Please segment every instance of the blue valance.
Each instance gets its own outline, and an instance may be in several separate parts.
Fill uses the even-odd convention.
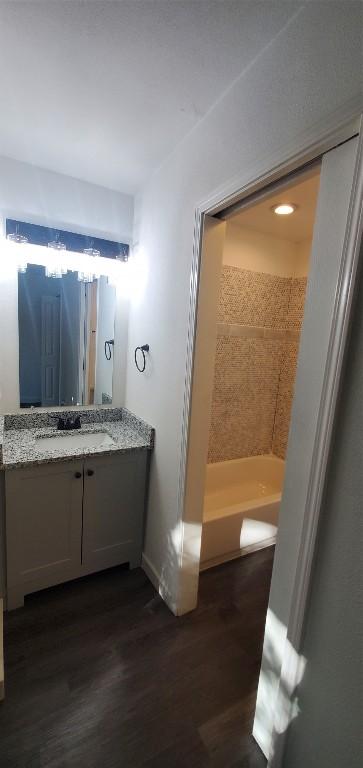
[[[12,219],[6,219],[6,235],[17,233],[26,237],[29,243],[46,246],[51,242],[58,240],[65,245],[67,250],[83,253],[85,249],[94,249],[100,252],[102,257],[127,261],[129,257],[129,245],[124,243],[99,238],[89,235],[81,234],[29,223]]]

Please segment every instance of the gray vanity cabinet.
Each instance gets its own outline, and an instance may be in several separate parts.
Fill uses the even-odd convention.
[[[133,451],[120,455],[91,457],[87,460],[51,463],[25,469],[6,470],[7,608],[11,609],[23,605],[24,595],[71,579],[126,562],[135,567],[141,563],[147,459],[147,451]]]
[[[46,464],[26,469],[7,470],[5,475],[6,489],[6,518],[7,604],[8,608],[15,608],[23,604],[25,594],[74,578],[78,575],[81,554],[83,467],[80,461]]]
[[[129,562],[132,568],[140,564],[142,551],[143,520],[146,468],[146,451],[127,454],[121,457],[96,457],[85,461],[84,481],[82,563],[88,572],[101,570],[123,562]]]

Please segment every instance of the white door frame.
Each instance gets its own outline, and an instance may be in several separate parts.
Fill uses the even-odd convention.
[[[360,134],[358,157],[358,170],[354,178],[346,235],[340,269],[340,277],[330,334],[330,343],[317,429],[315,436],[314,459],[310,476],[307,512],[304,521],[298,567],[298,575],[294,588],[294,599],[287,629],[289,638],[295,648],[299,648],[306,607],[319,519],[321,499],[325,477],[333,424],[350,320],[362,227],[363,162],[361,119],[355,118],[328,131],[313,144],[302,146],[299,152],[282,160],[277,165],[269,164],[246,183],[235,182],[234,188],[227,193],[215,195],[198,206],[195,213],[195,224],[190,287],[188,338],[179,487],[179,518],[181,522],[180,570],[179,595],[176,613],[181,614],[196,607],[198,579],[191,579],[188,570],[188,522],[192,517],[186,506],[187,490],[189,444],[196,335],[203,227],[205,216],[212,216],[304,166],[355,135]],[[283,661],[280,680],[288,679],[292,690],[298,682],[299,671],[294,667],[293,660],[286,657]],[[282,748],[274,756],[274,768],[279,767]]]
[[[314,438],[314,444],[308,488],[294,584],[287,633],[288,640],[285,645],[285,653],[283,657],[274,722],[273,745],[272,755],[268,765],[277,768],[281,766],[286,737],[286,726],[293,718],[293,696],[299,684],[303,670],[296,650],[301,650],[306,611],[308,603],[321,506],[331,445],[337,405],[352,316],[352,312],[360,254],[363,225],[363,133],[361,120],[361,127],[344,241],[338,283],[330,332],[328,357],[325,369],[319,411],[317,427]]]

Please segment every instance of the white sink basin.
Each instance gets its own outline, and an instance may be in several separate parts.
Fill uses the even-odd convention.
[[[62,451],[74,448],[94,448],[102,446],[115,445],[113,438],[107,432],[98,432],[80,433],[75,430],[66,434],[62,433],[56,435],[37,437],[35,438],[36,448],[53,451],[56,450]]]

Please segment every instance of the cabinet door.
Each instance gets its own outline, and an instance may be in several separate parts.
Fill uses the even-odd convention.
[[[114,456],[96,457],[85,460],[84,480],[83,527],[82,562],[86,572],[96,571],[128,561],[133,568],[141,562],[146,474],[146,451],[133,453]]]
[[[21,603],[21,596],[30,592],[50,586],[80,575],[81,557],[83,472],[82,461],[74,462],[62,462],[24,469],[6,471],[6,528],[7,550],[7,582],[9,607],[16,607],[12,602]]]

